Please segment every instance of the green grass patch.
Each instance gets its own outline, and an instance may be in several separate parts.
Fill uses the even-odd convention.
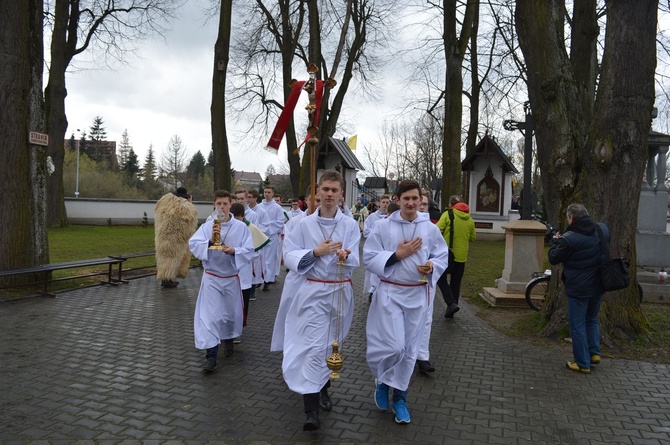
[[[461,294],[465,296],[478,298],[468,300],[473,302],[480,300],[477,296],[483,287],[494,287],[496,278],[500,277],[504,268],[505,245],[505,241],[476,241],[470,245],[468,259],[465,268],[462,284]]]
[[[50,260],[52,263],[83,259],[106,257],[112,255],[124,254],[154,250],[154,229],[152,225],[145,228],[138,226],[93,226],[71,225],[67,227],[49,229],[48,235],[49,241]]]

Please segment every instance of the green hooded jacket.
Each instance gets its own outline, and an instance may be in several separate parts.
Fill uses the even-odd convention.
[[[449,244],[451,223],[448,210],[444,212],[437,223],[437,226],[440,230],[450,250],[454,253],[454,261],[464,263],[467,261],[469,248],[469,244],[476,239],[476,235],[474,221],[469,212],[469,206],[462,202],[455,204],[452,208],[454,215],[454,235],[453,246]]]

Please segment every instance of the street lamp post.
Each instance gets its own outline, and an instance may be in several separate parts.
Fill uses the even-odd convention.
[[[521,122],[512,120],[505,120],[503,125],[507,131],[520,130],[525,137],[524,152],[524,182],[522,191],[523,197],[522,201],[521,216],[521,220],[530,220],[532,211],[531,182],[532,154],[532,136],[534,128],[534,124],[529,102],[524,102],[525,118],[525,122]]]
[[[77,142],[76,147],[76,182],[75,194],[75,198],[79,198],[79,160],[80,152],[79,152],[81,140],[81,132],[80,135],[80,140]],[[77,129],[77,132],[80,132],[80,129]]]

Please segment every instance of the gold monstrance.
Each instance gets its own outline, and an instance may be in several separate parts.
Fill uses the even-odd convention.
[[[210,250],[215,250],[222,251],[224,247],[221,243],[220,228],[221,222],[220,215],[219,213],[213,221],[213,231],[215,231],[214,236],[214,244],[208,248]]]

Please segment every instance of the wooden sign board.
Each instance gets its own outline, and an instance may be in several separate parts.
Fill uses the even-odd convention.
[[[41,133],[35,132],[30,132],[29,135],[29,143],[37,145],[46,146],[48,146],[48,140],[49,142],[48,134]]]

